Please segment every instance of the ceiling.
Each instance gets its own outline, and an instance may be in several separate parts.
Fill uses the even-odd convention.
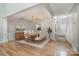
[[[51,16],[63,15],[68,13],[72,8],[74,4],[75,3],[52,3],[48,4],[49,6],[48,5],[49,9],[48,11],[47,8],[44,6],[47,4],[43,5],[45,4],[40,4],[35,6],[28,9],[26,9],[22,11],[11,16],[10,19],[23,19],[32,20],[33,19],[32,16],[37,17],[35,16],[39,17],[38,16],[42,18],[40,19],[50,19]],[[53,13],[53,15],[52,15],[49,13]]]
[[[51,17],[50,13],[49,12],[45,7],[45,5],[41,4],[42,5],[37,5],[33,7],[29,8],[31,9],[26,9],[20,12],[10,16],[9,16],[8,20],[9,18],[11,22],[12,21],[19,19],[18,20],[22,19],[23,20],[27,20],[31,21],[35,19],[36,18],[40,19],[41,20],[46,19],[50,19]],[[14,20],[11,20],[12,19]]]
[[[6,3],[6,10],[5,8],[6,12],[6,16],[9,16],[16,13],[25,9],[27,9],[34,6],[38,4],[39,3]]]
[[[55,15],[60,15],[67,14],[72,8],[74,4],[75,3],[51,3],[50,5],[49,3],[50,6],[51,11],[52,9],[53,15],[57,16]]]

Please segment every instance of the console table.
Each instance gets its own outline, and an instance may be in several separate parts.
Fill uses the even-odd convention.
[[[18,40],[24,40],[25,39],[24,34],[24,32],[16,32],[15,35],[15,39]]]

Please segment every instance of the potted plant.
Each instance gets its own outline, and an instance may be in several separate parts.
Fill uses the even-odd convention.
[[[49,35],[49,39],[52,32],[52,29],[49,27],[47,31]]]
[[[19,26],[21,27],[17,27],[16,30],[19,31],[24,31],[25,30],[24,26]]]
[[[20,31],[21,28],[19,26],[15,28],[17,29],[15,30]]]

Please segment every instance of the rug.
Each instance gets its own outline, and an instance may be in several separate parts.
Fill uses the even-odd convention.
[[[39,42],[35,41],[34,42],[27,40],[23,40],[17,41],[18,43],[27,44],[25,45],[30,45],[37,48],[41,48],[45,47],[45,45],[51,40],[49,39],[44,39],[46,40],[38,41]]]

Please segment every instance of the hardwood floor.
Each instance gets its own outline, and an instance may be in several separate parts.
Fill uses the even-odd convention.
[[[0,55],[6,56],[10,55],[11,56],[63,56],[61,55],[65,56],[74,55],[79,55],[79,53],[74,51],[72,48],[72,46],[66,41],[59,40],[53,41],[52,40],[49,42],[48,43],[44,48],[37,48],[27,45],[18,43],[15,41],[11,41],[7,43],[0,45]]]

